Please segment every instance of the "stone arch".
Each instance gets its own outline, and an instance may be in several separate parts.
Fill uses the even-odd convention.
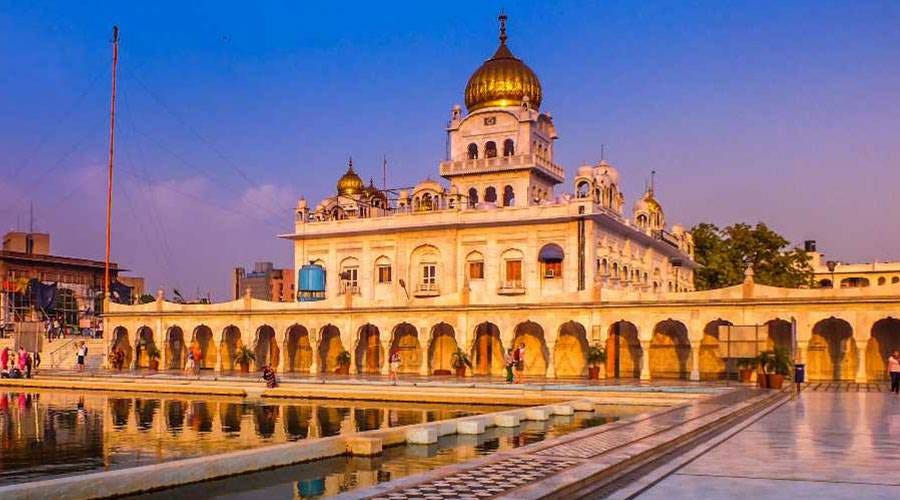
[[[776,318],[765,323],[766,329],[766,350],[773,350],[776,348],[786,349],[789,353],[793,351],[793,335],[791,322],[780,318]]]
[[[470,143],[467,148],[467,155],[468,159],[478,159],[478,148],[477,144],[474,143]]]
[[[690,374],[691,360],[691,348],[686,326],[678,320],[669,319],[660,322],[654,327],[654,331],[650,346],[649,360],[651,379],[688,379]]]
[[[378,327],[368,323],[359,328],[357,342],[355,351],[356,355],[356,367],[357,373],[374,374],[380,374],[384,355],[380,340],[380,333]]]
[[[815,323],[807,350],[807,375],[810,380],[854,380],[857,366],[857,355],[852,328],[848,322],[842,319],[831,317]]]
[[[543,328],[538,324],[529,320],[517,325],[514,330],[515,335],[512,344],[509,348],[516,348],[523,344],[525,347],[524,368],[525,375],[532,376],[546,376],[547,368],[547,361],[549,357],[548,349],[545,340]]]
[[[113,330],[113,337],[111,351],[112,353],[121,350],[125,353],[124,367],[127,367],[131,366],[133,355],[133,350],[130,342],[128,330],[125,327],[119,326]]]
[[[726,378],[726,361],[719,356],[719,328],[722,326],[730,326],[734,323],[719,318],[706,324],[703,330],[703,335],[699,350],[699,370],[701,380],[717,380]]]
[[[475,208],[478,204],[479,200],[478,199],[478,191],[475,187],[471,187],[468,191],[468,198],[467,203],[470,208]]]
[[[339,367],[337,356],[346,350],[341,340],[339,329],[336,326],[328,324],[320,329],[318,353],[319,359],[319,366],[322,373],[334,373]]]
[[[513,206],[515,203],[515,193],[513,187],[510,185],[505,185],[503,191],[502,206],[507,207]]]
[[[435,325],[431,331],[431,340],[428,353],[429,359],[429,364],[432,374],[440,375],[438,374],[448,375],[453,373],[452,360],[453,353],[458,349],[458,344],[455,337],[455,331],[452,326],[444,322]]]
[[[222,371],[234,370],[235,366],[234,358],[236,353],[243,345],[240,329],[236,326],[230,325],[223,330],[220,345],[219,354],[221,358]]]
[[[257,328],[253,351],[256,359],[254,363],[255,370],[261,370],[263,366],[270,365],[277,370],[280,359],[280,350],[277,343],[275,329],[268,325],[263,325]]]
[[[145,325],[139,327],[136,334],[135,357],[135,368],[148,368],[150,359],[148,354],[150,349],[156,347],[153,332],[151,328]]]
[[[612,324],[609,329],[609,334],[607,342],[607,378],[640,378],[641,372],[641,359],[644,354],[639,340],[637,327],[632,323],[624,320],[620,320]]]
[[[875,322],[871,331],[871,335],[866,348],[866,367],[867,381],[888,380],[886,363],[887,359],[894,350],[900,350],[900,319],[888,317]]]
[[[177,325],[170,326],[166,332],[165,349],[165,353],[167,364],[165,368],[174,370],[184,368],[187,356],[187,347],[185,343],[183,330]]]
[[[391,347],[391,351],[397,350],[400,356],[401,361],[399,369],[399,373],[414,374],[419,373],[422,361],[422,351],[416,327],[411,324],[404,322],[395,326],[392,333]]]
[[[200,369],[211,369],[215,368],[217,357],[214,338],[212,330],[207,325],[200,325],[194,329],[192,334],[191,349],[198,349],[200,354],[199,359],[195,361]]]
[[[476,375],[502,375],[505,371],[505,354],[500,336],[499,328],[494,324],[490,322],[484,322],[476,325],[473,343],[471,350],[471,357],[473,364],[473,373]]]
[[[560,326],[553,354],[556,377],[580,377],[586,375],[588,342],[585,329],[579,322],[569,321]]]
[[[294,324],[288,328],[285,337],[284,349],[286,357],[284,370],[287,372],[299,372],[308,373],[310,370],[313,356],[308,330],[304,327],[298,324]]]
[[[483,200],[488,203],[496,203],[497,199],[497,193],[496,188],[492,186],[488,186],[485,190]]]

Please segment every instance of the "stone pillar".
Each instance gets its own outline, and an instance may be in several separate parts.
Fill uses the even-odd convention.
[[[161,371],[165,371],[168,367],[168,359],[169,357],[167,351],[167,332],[163,330],[163,324],[162,317],[158,317],[156,322],[155,337],[161,339],[160,341],[155,343],[160,353],[159,366]]]
[[[641,354],[641,369],[640,380],[648,381],[651,380],[649,354],[651,342],[648,340],[641,340],[640,343],[642,351]]]
[[[858,357],[858,364],[855,379],[856,383],[864,383],[868,382],[866,367],[866,340],[856,340],[856,345]]]
[[[382,375],[388,375],[390,370],[390,365],[389,361],[390,355],[390,350],[391,344],[389,338],[388,340],[382,341],[380,343],[383,355],[382,354],[381,365],[380,370]]]
[[[555,363],[554,358],[555,346],[555,342],[548,342],[547,345],[548,356],[547,363],[547,367],[545,376],[548,378],[556,378]]]
[[[420,327],[418,336],[420,345],[421,357],[421,361],[419,369],[419,374],[422,376],[427,376],[430,374],[429,369],[429,362],[430,342],[428,328],[426,327]]]
[[[695,381],[700,381],[700,350],[699,341],[691,342],[691,365],[690,380]]]
[[[310,346],[312,353],[311,363],[309,369],[310,375],[316,376],[319,372],[319,349],[318,335],[317,337],[318,330],[314,328],[309,328],[308,331]]]

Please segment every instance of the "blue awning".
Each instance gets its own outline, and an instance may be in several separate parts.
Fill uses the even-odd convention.
[[[564,257],[564,253],[562,248],[558,245],[554,244],[547,244],[540,250],[539,255],[539,260],[543,262],[547,262],[562,261]]]

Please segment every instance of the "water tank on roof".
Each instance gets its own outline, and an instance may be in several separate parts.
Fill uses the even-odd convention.
[[[324,300],[325,298],[326,276],[325,270],[322,266],[311,263],[303,266],[299,271],[298,284],[298,301],[302,302]]]

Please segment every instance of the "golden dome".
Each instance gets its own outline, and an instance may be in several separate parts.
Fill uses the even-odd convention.
[[[482,64],[470,77],[466,86],[465,95],[465,103],[469,112],[485,107],[496,106],[508,106],[521,105],[526,98],[534,109],[538,109],[542,100],[542,89],[537,75],[523,62],[514,56],[506,45],[506,15],[500,15],[500,45],[493,56]]]
[[[361,194],[365,188],[364,182],[362,180],[355,172],[352,165],[352,159],[349,160],[347,172],[340,178],[337,184],[337,191],[339,196],[348,196]]]

